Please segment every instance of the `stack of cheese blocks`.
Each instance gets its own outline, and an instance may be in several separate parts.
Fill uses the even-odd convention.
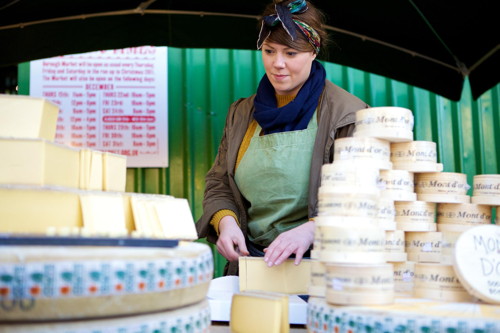
[[[161,330],[175,331],[206,332],[210,324],[210,312],[206,296],[213,273],[213,261],[211,249],[205,244],[192,242],[197,236],[187,200],[164,195],[125,193],[126,169],[126,156],[86,149],[77,149],[54,142],[58,112],[58,107],[43,99],[24,96],[0,95],[0,232],[2,237],[26,239],[24,245],[0,245],[0,312],[0,332],[66,332],[101,331],[105,328],[107,332],[157,332]],[[69,238],[77,241],[94,239],[143,240],[143,247],[112,246],[59,246],[56,241]],[[171,247],[149,247],[147,242],[162,239],[176,240]],[[43,239],[47,245],[32,245],[35,239]]]
[[[411,110],[398,107],[366,108],[357,112],[354,137],[335,140],[334,163],[323,166],[319,191],[318,216],[315,220],[317,228],[314,251],[319,266],[313,266],[310,289],[311,298],[309,302],[308,327],[309,332],[325,332],[336,331],[340,326],[333,327],[318,318],[332,316],[341,305],[364,306],[393,303],[399,297],[412,297],[446,301],[475,301],[474,297],[466,291],[455,275],[451,261],[454,244],[460,233],[474,226],[491,223],[492,208],[500,199],[500,175],[482,175],[474,177],[474,192],[471,203],[467,194],[468,187],[465,174],[442,172],[444,165],[437,163],[436,143],[424,141],[413,141],[413,116]],[[372,178],[373,168],[378,168],[380,194],[374,198],[366,195],[376,192]],[[385,247],[380,246],[380,229],[385,231]],[[377,214],[369,209],[375,204],[378,208]],[[362,249],[359,244],[372,244]],[[446,247],[443,255],[441,247],[443,243]],[[386,254],[383,258],[378,254],[382,251]],[[353,207],[349,212],[345,207]]]

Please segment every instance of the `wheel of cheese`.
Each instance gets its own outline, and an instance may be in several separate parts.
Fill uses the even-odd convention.
[[[423,201],[441,203],[470,203],[470,197],[466,194],[470,187],[467,183],[467,174],[444,172],[436,172],[434,173],[417,173],[415,176],[415,190],[417,194],[418,200]]]
[[[310,297],[308,301],[307,316],[307,331],[313,333],[350,332],[434,332],[446,333],[457,332],[463,333],[494,332],[500,331],[500,321],[498,315],[499,307],[487,304],[461,303],[452,303],[434,300],[403,297],[396,297],[393,304],[385,305],[346,306],[329,304],[325,298]]]
[[[349,194],[331,193],[328,188],[320,187],[318,193],[318,214],[321,215],[347,216],[365,218],[371,218],[375,219],[378,213],[377,200],[376,196],[356,194],[357,193]]]
[[[484,174],[482,175],[477,175],[473,177],[473,194],[471,199],[473,203],[489,205],[500,205],[500,174]]]
[[[471,294],[485,302],[489,303],[500,304],[500,226],[496,225],[486,225],[470,229],[462,233],[458,238],[455,245],[453,268],[466,290]]]
[[[392,231],[386,231],[385,256],[387,262],[403,262],[407,260],[407,255],[405,249],[404,231],[400,230],[396,230]]]
[[[407,142],[413,140],[413,132],[414,118],[411,110],[400,107],[373,107],[360,110],[356,112],[356,119],[354,137],[373,137],[386,140],[392,142]]]
[[[395,201],[412,201],[416,200],[416,194],[414,191],[414,173],[404,170],[380,170],[380,176],[381,182],[384,188],[380,194],[384,197],[389,198]]]
[[[405,250],[408,256],[408,261],[421,262],[426,262],[439,263],[441,259],[442,234],[439,232],[405,232]]]
[[[391,143],[391,160],[394,169],[405,170],[413,172],[440,172],[444,169],[442,163],[437,163],[436,143],[429,141],[409,141],[411,142],[395,143]]]
[[[111,318],[71,321],[24,323],[20,323],[4,325],[0,324],[0,332],[5,333],[36,333],[48,332],[57,333],[80,332],[133,333],[139,332],[144,333],[177,332],[207,333],[211,324],[210,307],[207,299],[202,301],[182,308],[147,314]]]
[[[385,248],[385,231],[378,227],[370,225],[350,226],[338,226],[334,225],[328,226],[321,226],[321,242],[320,261],[331,263],[359,263],[376,264],[385,262],[384,252]]]
[[[380,227],[385,230],[396,230],[395,213],[396,215],[395,209],[395,205],[394,200],[380,197],[377,202],[378,211],[377,218],[377,222]]]
[[[329,304],[356,305],[389,304],[394,301],[394,279],[393,266],[390,264],[368,265],[340,264],[326,264],[326,299]]]
[[[412,295],[413,291],[413,284],[415,263],[410,261],[405,261],[403,262],[392,262],[394,269],[394,285],[395,291],[397,295]]]
[[[206,295],[213,273],[213,263],[212,252],[206,244],[198,243],[179,243],[179,247],[171,248],[86,247],[16,246],[0,246],[0,304],[0,318],[7,321],[51,320],[63,320],[136,314],[171,309],[201,301]]]
[[[332,163],[323,165],[321,169],[321,188],[328,188],[328,192],[333,193],[338,193],[342,194],[347,193],[352,193],[354,188],[359,194],[379,195],[380,191],[378,186],[379,170],[371,165],[364,162],[356,161],[335,161]]]
[[[414,297],[433,299],[442,301],[457,302],[473,302],[477,299],[474,297],[465,290],[454,270],[452,265],[444,265],[436,263],[415,263],[414,288]]]
[[[349,161],[365,163],[373,167],[380,169],[392,169],[392,164],[390,161],[390,142],[371,137],[347,137],[334,140],[334,161]]]
[[[439,231],[453,231],[458,232],[465,231],[475,226],[483,225],[492,223],[492,207],[487,205],[441,203],[437,205],[437,222]]]

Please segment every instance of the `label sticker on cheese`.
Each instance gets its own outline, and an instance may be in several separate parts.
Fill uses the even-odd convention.
[[[500,304],[500,226],[494,225],[486,225],[470,229],[462,233],[455,243],[454,263],[453,267],[457,275],[466,289],[472,294],[485,302],[491,303]]]

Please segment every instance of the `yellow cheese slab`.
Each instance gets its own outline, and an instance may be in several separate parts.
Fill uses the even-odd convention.
[[[18,95],[8,95],[0,94],[0,137],[23,138],[39,138],[53,141],[55,137],[59,108],[54,104],[45,99]]]
[[[156,202],[155,209],[164,237],[168,239],[173,239],[196,240],[198,237],[188,200],[183,198],[164,197],[162,200]]]
[[[58,229],[65,228],[81,228],[83,224],[78,190],[57,190],[45,187],[11,186],[0,186],[0,232],[9,233],[46,234],[49,228],[54,228]]]
[[[2,138],[0,141],[0,184],[16,184],[45,186],[43,185],[60,186],[75,188],[79,188],[79,151],[70,147],[53,143],[42,139],[14,139]]]
[[[99,151],[88,149],[80,149],[80,188],[86,190],[102,190],[103,186],[103,153]]]
[[[310,282],[311,274],[311,260],[307,259],[303,259],[299,265],[294,265],[294,259],[289,259],[277,266],[268,267],[263,258],[251,257],[239,257],[239,275],[240,291],[254,290],[275,292],[289,294],[307,294]]]
[[[291,330],[289,329],[288,310],[288,296],[283,294],[264,292],[249,291],[234,294],[232,298],[230,320],[230,326],[231,332],[238,333],[252,333],[256,332],[263,333],[287,333]]]
[[[122,236],[128,234],[125,218],[125,211],[123,195],[119,193],[114,193],[98,191],[86,191],[80,193],[80,200],[82,209],[83,223],[85,228],[93,235],[107,235]]]
[[[105,152],[103,154],[103,164],[102,169],[103,175],[103,179],[102,189],[105,191],[113,191],[124,192],[126,188],[127,157],[128,156],[116,154]]]

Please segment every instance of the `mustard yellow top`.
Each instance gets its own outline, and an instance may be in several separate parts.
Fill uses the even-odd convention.
[[[258,124],[254,118],[250,124],[246,132],[239,149],[235,167],[235,171],[238,166],[240,162],[248,148],[252,137]],[[221,210],[214,214],[210,222],[210,223],[214,228],[217,234],[219,234],[219,224],[222,218],[226,216],[233,216],[239,225],[238,220],[234,211],[228,210]],[[292,101],[297,95],[275,95],[277,100],[277,106],[282,107],[286,105]]]

